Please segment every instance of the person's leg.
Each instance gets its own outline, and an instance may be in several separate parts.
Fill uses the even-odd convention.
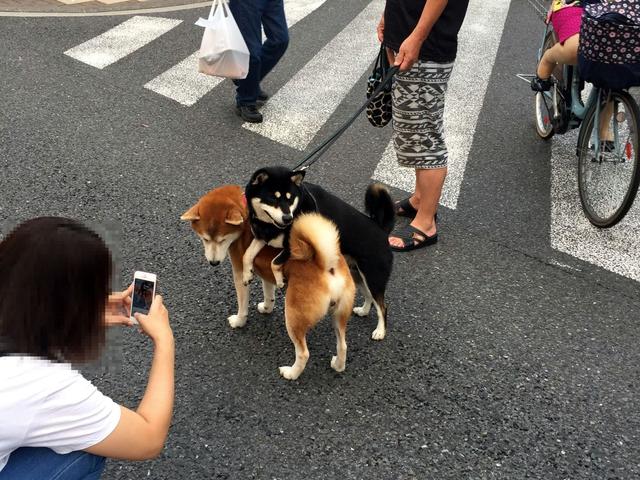
[[[262,47],[260,80],[262,80],[273,68],[284,54],[288,46],[289,42],[288,26],[286,20],[283,0],[268,0],[262,15],[262,23],[266,37],[266,40]]]
[[[261,19],[263,7],[266,0],[230,0],[229,7],[240,30],[250,53],[250,58],[249,71],[247,77],[241,80],[235,80],[236,90],[236,101],[237,105],[255,105],[258,96],[261,71],[262,39]]]
[[[611,122],[613,116],[614,104],[611,100],[600,110],[600,122],[599,135],[600,141],[609,142],[614,142],[614,137],[613,130]],[[613,150],[615,147],[613,144],[608,147]]]
[[[577,64],[577,56],[579,40],[579,33],[570,37],[562,44],[558,43],[546,51],[539,64],[537,70],[537,74],[540,79],[545,80],[549,78],[557,64],[562,64],[573,65]]]
[[[447,173],[447,167],[442,168],[428,169],[416,169],[416,181],[417,185],[416,189],[417,195],[420,199],[418,205],[418,212],[411,225],[417,228],[429,236],[435,235],[437,230],[434,218],[437,210],[442,190]]]
[[[448,153],[444,139],[443,117],[444,111],[444,97],[452,66],[421,62],[409,72],[397,75],[394,87],[394,143],[399,164],[403,166],[413,166],[416,171],[416,187],[411,203],[418,211],[410,225],[430,237],[436,234],[437,228],[434,220],[447,172]],[[403,247],[405,241],[391,233],[389,242],[392,246]],[[417,238],[418,242],[424,238]]]
[[[419,178],[416,170],[416,179],[413,193],[411,195],[409,198],[409,204],[413,209],[417,210],[419,206],[420,202],[420,197]],[[399,205],[400,202],[397,202],[396,206],[397,210],[396,209],[397,213],[403,213],[403,209]]]
[[[32,479],[45,480],[95,480],[99,479],[105,466],[105,458],[80,451],[62,455],[58,454],[47,448],[31,448],[25,447],[14,451],[10,456],[7,464],[0,474],[0,480],[28,480]]]

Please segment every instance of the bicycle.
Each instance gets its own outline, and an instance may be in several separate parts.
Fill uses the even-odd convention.
[[[597,86],[592,87],[585,103],[581,97],[586,85],[577,66],[557,65],[552,74],[553,86],[549,92],[537,92],[535,96],[535,124],[538,135],[543,139],[549,139],[555,134],[563,134],[572,129],[580,127],[576,150],[578,158],[578,190],[583,211],[590,222],[598,228],[610,228],[623,219],[633,204],[640,182],[640,136],[639,132],[640,112],[638,105],[626,88],[609,89]],[[557,37],[549,21],[545,21],[545,27],[542,43],[538,51],[537,64],[545,51],[557,42]]]

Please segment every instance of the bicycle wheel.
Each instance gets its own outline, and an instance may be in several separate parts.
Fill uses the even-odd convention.
[[[544,140],[550,139],[556,132],[553,121],[554,109],[553,97],[551,92],[536,92],[534,99],[534,120],[537,134]],[[546,35],[538,60],[539,63],[546,50],[554,46],[557,42],[557,37],[553,29],[549,29]],[[557,65],[552,73],[561,91],[565,88],[565,81],[562,65]],[[562,111],[562,105],[559,105],[559,111]]]
[[[538,136],[545,140],[550,139],[555,133],[552,120],[553,111],[552,100],[546,92],[537,92],[534,98],[535,100],[535,125]]]
[[[624,217],[631,207],[635,198],[640,180],[640,171],[638,167],[639,158],[639,130],[640,112],[637,104],[628,92],[612,92],[606,99],[599,99],[590,106],[584,118],[578,141],[578,181],[580,198],[584,213],[591,223],[600,228],[608,228],[614,226]],[[596,108],[600,107],[600,132],[596,131],[595,124]],[[600,138],[600,145],[596,148],[596,138]]]

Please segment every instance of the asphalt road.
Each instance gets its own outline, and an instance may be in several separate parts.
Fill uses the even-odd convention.
[[[0,17],[0,85],[0,231],[4,234],[19,221],[44,214],[72,216],[106,229],[118,263],[117,287],[127,284],[135,270],[155,271],[171,315],[177,346],[175,417],[166,447],[159,459],[141,463],[109,462],[105,478],[414,479],[570,479],[639,478],[640,472],[639,356],[639,285],[636,280],[552,248],[551,145],[536,138],[531,121],[531,92],[514,74],[531,71],[541,25],[527,1],[512,0],[475,129],[456,208],[441,207],[438,246],[397,257],[388,293],[390,308],[388,337],[381,343],[370,340],[376,317],[351,319],[347,338],[349,349],[346,372],[337,375],[328,365],[336,342],[328,321],[318,326],[308,338],[312,358],[299,381],[287,382],[279,377],[277,367],[292,361],[294,351],[284,328],[281,294],[274,314],[262,316],[252,307],[246,328],[232,331],[225,319],[236,310],[229,263],[215,269],[206,264],[199,241],[178,217],[210,188],[229,183],[244,184],[253,170],[265,164],[295,165],[302,152],[244,128],[233,112],[232,86],[225,81],[188,107],[145,88],[144,84],[195,52],[202,32],[192,24],[206,10],[152,14],[185,22],[113,64],[98,70],[63,53],[125,21],[126,17],[20,19]],[[307,176],[360,208],[365,190],[390,139],[391,129],[375,130],[362,117]],[[290,50],[263,87],[276,92],[367,6],[366,0],[327,0],[292,27]],[[112,332],[104,368],[89,369],[99,388],[119,402],[135,408],[144,390],[151,356],[151,343],[134,330]],[[364,93],[364,71],[314,138],[318,141],[356,109]],[[466,95],[473,96],[479,87],[471,75]],[[622,234],[635,238],[636,224],[626,224]],[[256,283],[252,304],[262,295]],[[312,98],[308,108],[317,108],[318,98]]]

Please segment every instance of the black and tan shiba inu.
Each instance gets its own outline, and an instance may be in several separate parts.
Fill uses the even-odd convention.
[[[285,167],[267,167],[256,170],[245,189],[251,227],[254,239],[243,257],[244,284],[251,280],[253,271],[253,260],[265,245],[284,249],[273,259],[272,268],[278,286],[283,286],[282,267],[290,256],[289,237],[291,226],[296,216],[308,212],[318,212],[332,221],[338,229],[340,240],[340,249],[353,269],[356,282],[362,287],[365,298],[364,304],[353,311],[360,316],[368,315],[372,304],[376,307],[378,318],[377,326],[372,335],[373,339],[380,340],[385,337],[387,309],[384,297],[386,286],[392,270],[392,253],[388,243],[388,234],[393,227],[395,219],[394,204],[387,190],[380,184],[369,185],[365,195],[365,215],[319,186],[304,181],[304,171],[294,171]]]

